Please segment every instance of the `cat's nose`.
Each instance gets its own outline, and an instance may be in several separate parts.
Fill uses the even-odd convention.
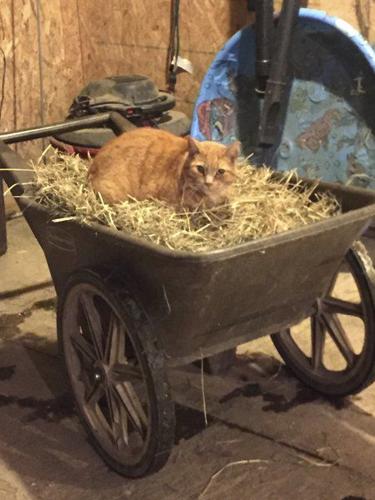
[[[205,180],[205,184],[207,185],[211,185],[213,182],[213,176],[211,175],[206,175]]]

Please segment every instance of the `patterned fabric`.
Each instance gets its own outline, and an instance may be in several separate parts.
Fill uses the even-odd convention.
[[[305,176],[375,188],[375,53],[371,46],[348,24],[323,12],[310,9],[302,9],[290,59],[294,76],[283,110],[285,119],[281,125],[279,146],[273,149],[266,159],[276,168],[282,170],[295,168]],[[256,153],[254,158],[261,162],[266,158],[255,149],[261,102],[255,94],[255,33],[249,26],[234,35],[217,55],[203,80],[193,116],[191,135],[201,140],[209,139],[228,144],[237,138],[241,139],[244,155]]]

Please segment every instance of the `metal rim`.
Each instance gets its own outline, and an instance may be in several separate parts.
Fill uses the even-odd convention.
[[[373,304],[364,279],[364,274],[357,267],[358,259],[352,250],[346,256],[326,294],[317,300],[315,312],[310,319],[310,352],[308,356],[293,336],[289,328],[272,337],[273,341],[287,365],[306,383],[321,391],[334,394],[354,392],[361,386],[362,379],[366,376],[366,368],[369,363],[369,355],[372,359],[373,330],[372,326]],[[350,274],[356,285],[359,301],[351,301],[332,295],[338,277],[343,268]],[[354,349],[350,334],[340,320],[340,316],[359,319],[363,327],[363,342],[359,352]],[[326,348],[328,340],[335,349],[345,365],[342,369],[331,369],[326,367],[325,360]]]
[[[148,449],[151,425],[150,397],[145,380],[145,368],[139,356],[138,350],[117,308],[103,292],[89,283],[82,283],[74,286],[68,293],[64,302],[63,329],[66,333],[63,337],[63,345],[67,369],[75,397],[85,421],[98,443],[108,455],[122,465],[128,466],[139,464]]]

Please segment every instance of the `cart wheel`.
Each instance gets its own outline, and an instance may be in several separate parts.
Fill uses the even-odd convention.
[[[174,441],[175,416],[173,403],[170,398],[163,353],[155,346],[144,314],[132,299],[125,292],[115,293],[98,276],[90,272],[79,272],[71,278],[59,299],[57,317],[59,337],[67,371],[79,415],[96,449],[108,465],[120,474],[130,477],[139,477],[157,470],[165,464]]]
[[[343,396],[355,393],[371,384],[375,379],[375,345],[373,283],[367,271],[369,267],[369,258],[363,245],[356,243],[356,250],[351,249],[347,254],[326,295],[318,299],[315,314],[298,325],[272,336],[273,342],[287,366],[302,382],[325,395],[332,396]]]

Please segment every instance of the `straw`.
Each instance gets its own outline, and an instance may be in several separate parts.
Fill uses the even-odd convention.
[[[305,188],[294,172],[286,172],[281,178],[276,180],[271,169],[265,167],[255,168],[244,161],[238,165],[239,174],[228,204],[209,210],[197,210],[193,212],[182,210],[177,211],[165,202],[153,199],[142,201],[130,199],[118,204],[110,205],[91,189],[87,180],[87,171],[91,160],[84,160],[77,156],[63,154],[50,147],[37,162],[32,164],[37,176],[34,192],[36,200],[50,210],[56,223],[74,219],[82,224],[102,223],[116,230],[122,231],[170,249],[200,252],[228,247],[316,222],[327,218],[339,213],[339,205],[332,195],[315,193],[316,186]]]

